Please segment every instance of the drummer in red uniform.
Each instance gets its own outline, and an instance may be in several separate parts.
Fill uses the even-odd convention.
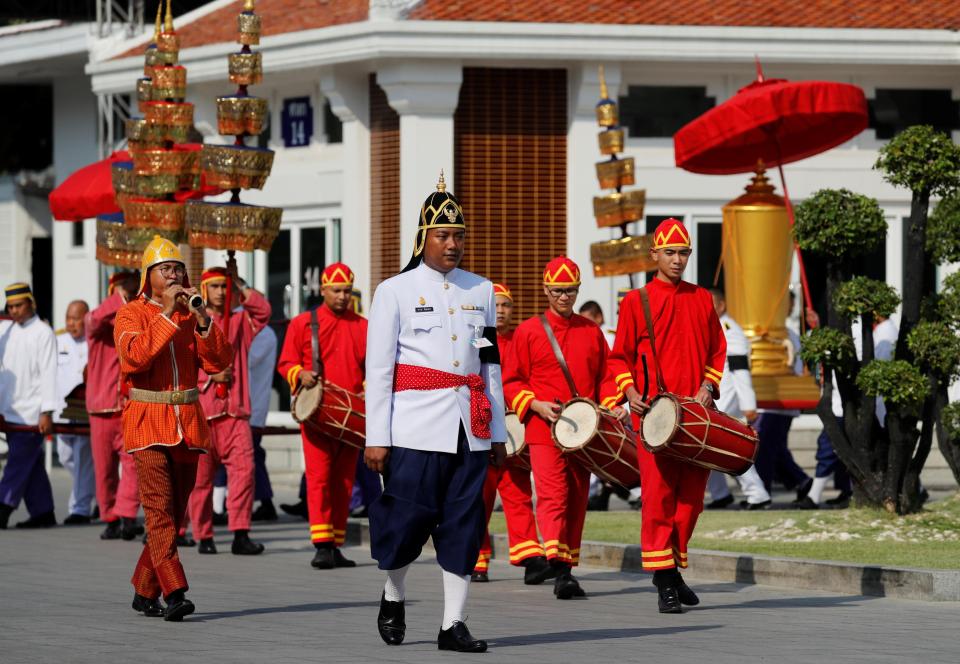
[[[363,392],[366,350],[367,320],[353,311],[352,298],[354,274],[344,263],[335,263],[326,267],[321,276],[322,306],[299,315],[290,322],[278,363],[278,371],[289,383],[291,392],[316,385],[320,377],[350,392],[359,394]],[[343,442],[329,438],[306,424],[301,424],[306,471],[307,499],[311,541],[317,550],[311,564],[316,569],[356,566],[354,562],[344,557],[339,548],[344,543],[349,506],[359,450]],[[322,369],[318,371],[313,360],[315,339]]]
[[[531,474],[529,469],[516,459],[508,458],[503,466],[490,465],[484,487],[483,494],[488,524],[493,510],[497,491],[500,493],[508,534],[510,564],[525,567],[524,582],[528,585],[537,585],[550,578],[554,573],[547,561],[538,534],[533,508]],[[511,328],[513,309],[513,295],[506,286],[497,283],[493,285],[496,304],[497,340],[501,358],[501,367],[505,367],[515,332]],[[475,582],[489,582],[488,571],[489,563],[492,553],[489,530],[485,536],[471,580]]]
[[[657,275],[643,289],[648,295],[658,360],[667,392],[694,399],[710,408],[717,397],[725,359],[726,342],[708,290],[681,280],[691,253],[689,234],[680,221],[668,218],[655,231],[651,257],[657,264]],[[653,455],[638,445],[643,496],[642,508],[641,544],[643,568],[654,573],[653,581],[658,590],[660,613],[681,613],[683,605],[696,605],[700,600],[684,582],[677,568],[687,568],[687,546],[702,508],[709,471],[662,455]],[[633,290],[625,297],[621,306],[616,337],[610,360],[610,368],[618,387],[627,398],[634,417],[634,429],[640,431],[639,413],[646,411],[649,401],[658,393],[654,362],[640,290]]]
[[[614,406],[619,394],[601,399],[601,387],[605,394],[617,392],[610,384],[606,385],[608,347],[602,331],[594,322],[573,312],[580,285],[580,269],[568,257],[558,257],[548,263],[543,274],[543,286],[549,307],[543,315],[525,321],[516,329],[511,349],[504,364],[504,389],[506,403],[525,424],[525,430],[537,492],[537,522],[543,537],[546,556],[555,575],[554,593],[560,600],[586,595],[571,572],[572,567],[577,565],[589,490],[589,470],[567,458],[556,445],[551,437],[551,424],[557,420],[563,405],[575,396],[587,397],[603,405]],[[549,339],[545,324],[549,326],[558,343],[577,393],[573,394]],[[620,408],[617,415],[626,416]]]

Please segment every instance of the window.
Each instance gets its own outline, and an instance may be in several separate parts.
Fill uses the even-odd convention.
[[[71,233],[72,233],[71,240],[71,246],[75,248],[79,248],[84,246],[84,234],[85,222],[81,221],[72,224]]]
[[[323,107],[323,121],[324,131],[327,143],[337,144],[342,143],[343,128],[342,123],[338,116],[332,112],[332,109],[329,101],[325,100]]]
[[[627,128],[630,137],[643,138],[671,137],[683,126],[715,105],[715,98],[707,96],[705,86],[629,86],[627,95],[619,99],[621,124]]]
[[[693,257],[696,259],[696,266],[697,284],[705,288],[715,288],[724,289],[724,279],[723,270],[720,266],[720,259],[722,251],[722,223],[716,222],[697,222],[697,228],[696,245]],[[714,280],[718,274],[719,276],[715,287]]]
[[[300,229],[300,262],[302,278],[301,285],[301,311],[307,311],[319,305],[322,300],[320,292],[320,275],[326,265],[326,229],[322,227]]]
[[[949,134],[952,130],[960,130],[960,102],[952,100],[950,89],[877,89],[875,98],[869,101],[869,127],[875,129],[878,139],[889,139],[909,126],[920,124],[926,124]]]
[[[283,229],[279,234],[267,255],[267,296],[273,311],[272,317],[287,319],[295,315],[292,305],[290,238],[291,233],[290,229]]]

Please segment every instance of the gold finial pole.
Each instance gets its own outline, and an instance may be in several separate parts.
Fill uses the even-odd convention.
[[[155,22],[154,43],[158,39],[161,32],[162,20],[163,16],[162,12],[163,6],[163,0],[158,0],[158,4],[156,18]]]
[[[601,99],[608,99],[608,91],[606,82],[605,80],[604,67],[601,63],[598,68],[599,72],[600,88],[600,95]]]
[[[244,7],[244,12],[253,12],[255,9],[255,0],[245,0]]]
[[[438,192],[446,192],[446,185],[445,183],[443,169],[441,169],[438,182],[436,186]]]
[[[171,34],[174,30],[172,10],[172,0],[167,0],[165,22],[164,27],[164,31]]]

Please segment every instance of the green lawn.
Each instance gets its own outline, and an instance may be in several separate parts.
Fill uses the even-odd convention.
[[[736,510],[704,511],[690,547],[703,549],[896,566],[950,569],[960,569],[960,493],[952,497],[932,504],[923,513],[898,518],[878,510],[858,509],[814,511],[793,511],[781,510],[750,512]],[[584,539],[604,542],[639,543],[640,516],[638,512],[590,512],[587,517]],[[504,515],[498,511],[491,520],[491,532],[505,533]]]

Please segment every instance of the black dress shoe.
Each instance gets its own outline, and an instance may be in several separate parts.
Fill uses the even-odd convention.
[[[136,593],[132,603],[132,608],[136,611],[141,613],[147,617],[163,617],[165,612],[163,607],[157,598],[152,599],[142,596]]]
[[[658,589],[658,607],[660,613],[674,613],[672,614],[682,613],[683,611],[677,588],[673,586],[663,586]]]
[[[482,640],[477,640],[472,636],[464,623],[456,620],[451,627],[445,630],[441,629],[438,635],[437,643],[439,650],[447,650],[459,652],[476,653],[482,653],[487,651],[487,642]]]
[[[265,548],[263,544],[251,540],[247,530],[238,530],[234,532],[234,539],[231,546],[231,553],[234,555],[258,555],[264,552]]]
[[[333,548],[327,547],[322,548],[317,548],[315,555],[311,562],[311,566],[317,569],[332,569],[336,567],[336,561]]]
[[[805,495],[800,499],[793,502],[792,505],[795,509],[806,510],[819,510],[820,506],[815,502],[807,495]]]
[[[278,518],[278,514],[272,502],[268,500],[263,500],[260,504],[252,513],[252,521],[258,522],[263,521],[276,521]]]
[[[186,535],[178,535],[175,541],[178,548],[181,547],[189,548],[197,546],[196,540]]]
[[[474,571],[471,575],[471,582],[476,583],[488,583],[490,580],[487,572],[479,571]]]
[[[766,510],[770,508],[772,504],[772,500],[768,500],[757,503],[750,503],[747,501],[741,501],[740,505],[743,510],[752,511],[762,510]]]
[[[681,604],[689,606],[695,606],[700,603],[700,599],[688,586],[678,574],[679,581],[676,587],[678,597]]]
[[[378,632],[385,643],[389,645],[399,645],[403,642],[405,634],[405,607],[403,601],[388,601],[382,592],[379,613],[377,619]]]
[[[208,538],[206,539],[201,539],[197,549],[199,554],[217,554],[217,549],[213,538]]]
[[[35,529],[52,527],[57,525],[56,519],[53,510],[36,516],[32,516],[26,520],[16,524],[16,528],[23,529]]]
[[[524,561],[525,572],[524,573],[524,585],[538,585],[551,578],[555,577],[557,573],[556,569],[551,566],[545,557],[541,556],[535,556]]]
[[[224,526],[228,525],[228,517],[226,512],[218,512],[214,511],[212,514],[212,522],[214,526]]]
[[[339,548],[334,548],[334,556],[335,566],[338,568],[351,568],[356,567],[356,562],[348,559],[344,556]]]
[[[282,511],[291,516],[298,516],[304,519],[308,519],[308,510],[305,501],[302,500],[295,504],[281,504],[280,507]]]
[[[723,509],[729,506],[734,503],[734,498],[732,494],[728,494],[727,496],[714,500],[705,506],[705,509],[713,510],[718,509]]]
[[[70,514],[63,522],[64,525],[89,525],[91,522],[91,517],[85,515],[77,514]]]
[[[9,521],[10,516],[14,510],[14,508],[4,503],[0,503],[0,529],[7,529]]]
[[[799,485],[797,489],[795,502],[799,503],[805,497],[806,497],[812,487],[813,479],[809,477]]]
[[[167,605],[164,614],[164,621],[177,622],[182,621],[185,616],[192,614],[195,610],[195,606],[190,600],[185,598],[182,591],[177,591],[167,598]]]
[[[839,508],[847,507],[852,496],[852,491],[842,491],[837,497],[824,501],[826,505]]]
[[[144,528],[142,525],[138,524],[135,518],[122,517],[120,520],[121,522],[121,539],[127,541],[131,541],[140,535],[144,534]]]
[[[558,599],[567,600],[577,597],[584,597],[586,594],[568,568],[559,572],[556,578],[554,588],[554,593]]]
[[[107,523],[105,528],[100,535],[100,540],[116,540],[121,538],[121,523],[119,518],[115,520]]]

